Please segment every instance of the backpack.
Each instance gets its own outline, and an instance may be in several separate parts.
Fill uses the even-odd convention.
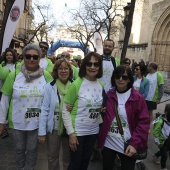
[[[153,125],[153,129],[155,124],[156,125],[157,122],[161,119],[162,119],[161,130],[163,128],[164,122],[164,118],[163,120],[164,117],[165,116],[160,114],[155,120],[154,119],[152,123]],[[159,114],[159,113],[158,112],[158,114]]]

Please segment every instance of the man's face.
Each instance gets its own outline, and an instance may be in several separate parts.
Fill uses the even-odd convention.
[[[39,47],[41,48],[42,55],[41,56],[42,58],[46,56],[45,55],[47,54],[48,49],[48,45],[43,43],[40,43]]]
[[[104,41],[103,50],[104,55],[111,55],[114,48],[113,41]]]
[[[62,58],[63,58],[69,61],[70,59],[70,54],[66,52],[62,52],[61,57]]]

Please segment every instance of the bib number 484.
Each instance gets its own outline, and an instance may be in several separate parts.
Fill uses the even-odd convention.
[[[95,121],[99,116],[100,112],[100,109],[89,109],[89,118],[91,121]]]

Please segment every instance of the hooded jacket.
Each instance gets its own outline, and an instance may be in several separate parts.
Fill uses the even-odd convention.
[[[129,144],[138,150],[139,149],[143,149],[147,148],[148,135],[148,131],[150,126],[150,118],[146,103],[142,95],[137,91],[133,88],[132,88],[130,96],[125,105],[126,112],[130,131],[131,135],[130,142]],[[110,128],[112,122],[115,117],[114,104],[115,101],[117,106],[118,105],[118,101],[115,88],[112,90],[108,91],[107,96],[106,114],[105,114],[102,126],[101,127],[99,134],[99,146],[102,150],[103,149],[108,132]]]

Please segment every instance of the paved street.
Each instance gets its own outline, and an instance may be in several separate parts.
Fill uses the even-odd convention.
[[[14,157],[13,146],[11,137],[4,139],[0,139],[0,170],[15,170],[15,164]],[[146,160],[144,160],[144,162],[147,168],[147,170],[161,170],[160,165],[156,165],[153,161],[152,158],[152,154],[158,150],[157,146],[154,143],[152,133],[152,129],[149,135],[148,148],[149,146],[148,152],[148,156]],[[38,157],[36,166],[35,170],[47,170],[47,154],[46,145],[44,144],[40,144],[39,147]],[[102,170],[102,162],[100,161],[96,161],[94,162],[90,162],[90,164],[88,170]],[[161,113],[163,113],[164,109],[166,103],[170,103],[170,101],[166,101],[158,105],[158,109],[155,112],[155,113],[159,111]],[[168,158],[167,165],[167,169],[170,170],[170,158]],[[170,96],[164,96],[163,100],[165,100],[170,99]]]

